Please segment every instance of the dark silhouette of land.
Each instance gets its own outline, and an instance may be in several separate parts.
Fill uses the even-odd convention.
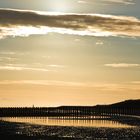
[[[16,117],[21,116],[19,117],[30,116],[39,116],[58,117],[64,117],[68,116],[77,117],[83,117],[95,115],[105,116],[108,115],[135,115],[140,116],[140,99],[136,100],[128,100],[121,102],[108,105],[104,105],[88,106],[69,106],[51,107],[16,107],[18,108],[12,107],[8,107],[0,108],[0,117]]]
[[[56,117],[62,119],[96,119],[96,117],[94,118],[91,116],[100,116],[99,118],[102,120],[106,119],[106,118],[110,120],[117,121],[123,124],[127,124],[131,126],[135,126],[136,127],[128,128],[106,128],[102,127],[96,128],[89,127],[61,126],[47,126],[39,125],[24,123],[19,123],[4,121],[0,121],[0,139],[9,140],[25,140],[23,139],[30,140],[36,140],[40,139],[45,140],[74,140],[93,139],[97,140],[97,139],[120,140],[128,140],[133,139],[137,140],[140,139],[140,99],[138,100],[129,100],[121,102],[108,105],[85,106],[71,106],[49,107],[23,107],[13,108],[15,107],[0,108],[0,117],[23,117],[27,118],[38,117]]]
[[[140,99],[136,99],[138,100],[128,100],[121,102],[113,104],[112,104],[109,106],[116,107],[121,107],[124,108],[122,107],[129,108],[133,108],[131,107],[135,108],[139,108],[140,110]]]

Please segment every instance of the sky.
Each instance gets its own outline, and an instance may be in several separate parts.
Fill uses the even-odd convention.
[[[140,99],[140,17],[139,0],[46,0],[21,0],[0,0],[0,107],[9,107],[46,106],[77,105],[85,105],[108,104],[130,99]]]

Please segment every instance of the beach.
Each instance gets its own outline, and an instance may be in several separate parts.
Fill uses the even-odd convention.
[[[50,140],[139,140],[140,138],[140,127],[139,125],[135,127],[125,128],[112,128],[102,127],[98,128],[94,127],[85,127],[59,126],[54,126],[36,125],[32,124],[20,123],[8,122],[0,121],[0,139],[4,139],[2,140],[9,139],[14,139],[12,140],[18,139],[22,140],[20,139],[26,140],[24,139],[47,140],[45,139]]]

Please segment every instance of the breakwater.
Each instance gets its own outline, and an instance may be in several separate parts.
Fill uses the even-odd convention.
[[[59,107],[20,107],[22,108],[18,107],[16,108],[12,107],[4,108],[0,108],[0,117],[15,117],[20,116],[18,117],[31,116],[40,116],[57,117],[67,117],[65,116],[78,117],[94,116],[98,115],[100,116],[117,115],[133,115],[140,116],[140,109],[138,108],[133,108],[133,105],[130,109],[130,107],[123,107],[125,108],[119,107],[101,106],[63,106]]]

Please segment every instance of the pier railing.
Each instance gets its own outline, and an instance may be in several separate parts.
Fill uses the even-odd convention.
[[[117,115],[133,115],[140,116],[140,109],[138,108],[129,107],[129,108],[111,107],[101,106],[93,106],[95,107],[89,106],[64,106],[60,107],[27,107],[19,108],[21,107],[14,108],[10,107],[6,108],[0,108],[0,117],[15,117],[35,116],[40,116],[57,117],[64,117],[66,116],[77,117],[96,116],[100,116]]]

